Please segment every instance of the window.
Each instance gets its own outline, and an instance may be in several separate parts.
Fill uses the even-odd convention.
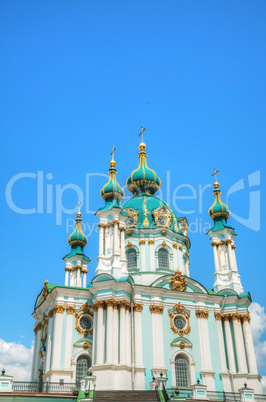
[[[137,254],[135,250],[133,249],[129,249],[126,254],[127,260],[127,268],[130,269],[130,268],[132,269],[137,268]]]
[[[183,355],[177,355],[175,359],[175,368],[176,382],[176,386],[181,387],[189,387],[190,385],[190,381],[189,364],[188,359]]]
[[[91,359],[89,356],[85,355],[81,355],[77,360],[76,375],[76,385],[79,386],[80,386],[80,380],[86,376],[88,375],[88,370],[91,366]]]
[[[90,330],[92,327],[92,321],[90,317],[86,315],[83,315],[80,319],[79,323],[81,328],[84,330]]]
[[[168,251],[162,248],[158,250],[158,265],[159,269],[169,269],[169,256]]]
[[[174,318],[174,324],[177,329],[180,330],[184,329],[186,326],[186,322],[185,318],[179,315],[176,315]]]

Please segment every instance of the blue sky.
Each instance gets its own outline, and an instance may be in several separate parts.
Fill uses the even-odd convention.
[[[3,0],[0,6],[0,70],[1,106],[0,129],[2,134],[1,171],[2,238],[1,301],[2,306],[1,337],[8,342],[22,343],[29,348],[33,339],[33,320],[31,316],[35,299],[47,277],[50,283],[64,284],[64,264],[61,258],[70,250],[67,241],[78,197],[72,189],[63,192],[63,206],[74,210],[70,213],[58,213],[62,186],[75,185],[90,196],[84,202],[82,219],[92,230],[86,250],[92,261],[89,266],[90,278],[94,276],[98,246],[97,219],[93,213],[104,204],[99,192],[106,179],[102,174],[108,171],[112,145],[116,146],[118,181],[122,186],[138,162],[138,135],[141,124],[146,127],[145,137],[149,166],[156,170],[162,181],[162,196],[182,217],[184,210],[194,232],[189,235],[192,241],[190,271],[193,278],[212,289],[214,267],[211,247],[203,229],[210,220],[207,212],[213,201],[212,189],[208,186],[200,198],[200,188],[213,182],[212,174],[214,167],[220,170],[218,177],[224,202],[229,190],[237,183],[244,188],[229,195],[229,208],[239,217],[229,218],[237,233],[236,248],[238,267],[244,289],[250,291],[254,301],[265,307],[265,215],[263,210],[265,195],[265,173],[266,29],[266,1],[160,0],[128,1],[56,0],[22,1]],[[24,173],[13,186],[12,200],[19,208],[38,208],[39,213],[23,214],[14,211],[4,196],[7,186],[15,175]],[[86,186],[86,174],[95,174],[90,180]],[[40,187],[37,207],[37,182]],[[193,195],[193,200],[179,198]],[[47,191],[49,208],[47,213]]]

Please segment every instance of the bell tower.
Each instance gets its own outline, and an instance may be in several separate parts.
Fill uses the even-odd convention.
[[[240,276],[238,272],[235,251],[236,246],[234,242],[236,235],[233,228],[228,225],[227,221],[230,215],[229,208],[221,200],[221,192],[219,188],[219,184],[216,179],[216,177],[218,170],[214,169],[213,175],[215,176],[214,189],[213,193],[214,195],[214,202],[208,212],[214,223],[213,227],[207,233],[211,238],[211,244],[213,248],[215,269],[214,278],[215,276],[214,291],[218,292],[223,289],[231,289],[239,294],[243,292],[243,288],[240,280]]]

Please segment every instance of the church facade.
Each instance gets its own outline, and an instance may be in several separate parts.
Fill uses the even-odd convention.
[[[188,225],[186,217],[178,217],[172,209],[155,195],[161,183],[156,173],[147,166],[146,145],[142,141],[139,146],[139,164],[126,181],[127,187],[133,197],[120,206],[124,193],[117,181],[113,152],[109,172],[109,180],[100,193],[106,204],[96,213],[99,220],[99,251],[94,279],[87,284],[87,267],[90,260],[85,254],[84,249],[88,241],[81,228],[81,212],[77,212],[76,227],[68,239],[72,251],[65,256],[65,285],[52,285],[46,281],[36,301],[33,315],[36,321],[34,350],[32,370],[32,381],[37,381],[41,375],[45,381],[78,384],[90,368],[96,378],[96,390],[135,390],[150,389],[150,382],[162,373],[168,378],[166,386],[188,389],[198,382],[205,385],[209,391],[237,392],[245,383],[257,393],[262,393],[250,326],[249,306],[251,302],[250,294],[243,290],[237,266],[234,241],[236,234],[228,222],[230,213],[228,208],[221,200],[221,195],[215,172],[214,193],[214,203],[208,212],[214,224],[209,233],[214,256],[214,288],[209,290],[190,276]]]

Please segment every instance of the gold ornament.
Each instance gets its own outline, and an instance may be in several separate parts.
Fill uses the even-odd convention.
[[[141,312],[143,307],[143,304],[140,304],[134,303],[133,306],[134,311],[137,312]]]
[[[167,210],[165,206],[160,206],[162,207],[157,208],[157,210],[153,212],[154,217],[156,225],[156,226],[160,227],[164,227],[169,228],[171,224],[171,222],[172,214]],[[165,218],[165,224],[161,224],[159,218],[161,217]]]
[[[66,308],[68,316],[69,315],[73,315],[75,310],[75,307],[73,306],[67,306]]]
[[[177,270],[175,270],[175,275],[173,275],[170,281],[170,284],[172,288],[172,290],[180,291],[184,291],[187,287],[186,279],[181,275],[181,271]]]
[[[151,305],[150,306],[151,313],[162,314],[163,314],[164,308],[163,306]]]
[[[88,342],[84,342],[83,345],[83,349],[86,350],[89,348],[89,343]]]
[[[143,225],[144,227],[148,227],[149,225],[148,213],[146,203],[146,197],[144,197],[144,218]]]
[[[241,322],[241,317],[237,312],[235,313],[230,314],[230,315],[232,319],[232,321],[236,321]]]
[[[200,310],[196,310],[196,314],[197,318],[202,318],[207,319],[209,314],[209,313],[208,311]]]
[[[250,314],[242,314],[241,317],[243,322],[247,322],[250,323],[250,319],[251,319],[249,315]]]
[[[58,314],[56,313],[63,314],[65,307],[62,305],[55,305],[54,308],[55,313]]]
[[[217,312],[215,312],[214,315],[215,315],[215,319],[218,321],[221,321],[224,316],[224,314]]]
[[[173,309],[169,312],[170,322],[170,326],[174,333],[178,333],[181,337],[185,334],[188,334],[191,330],[190,324],[189,320],[190,314],[184,307],[180,302],[179,303],[175,305]],[[176,315],[180,315],[183,316],[186,320],[187,324],[185,328],[178,330],[174,324],[174,319]]]

